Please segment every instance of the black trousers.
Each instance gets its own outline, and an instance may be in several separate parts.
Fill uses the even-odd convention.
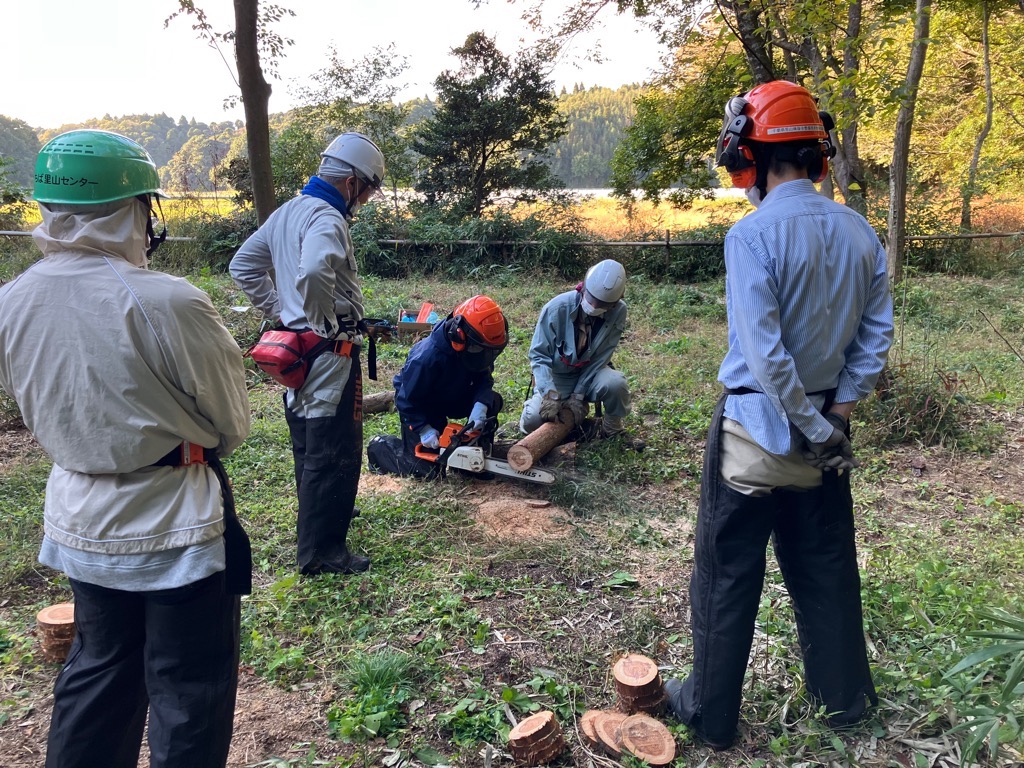
[[[77,633],[68,658],[56,682],[45,768],[136,768],[148,706],[151,763],[152,768],[224,768],[232,735],[239,657],[239,596],[225,594],[223,572],[184,587],[150,592],[130,592],[111,589],[72,580]]]
[[[877,698],[869,669],[864,634],[849,474],[823,473],[823,486],[809,491],[778,489],[766,497],[745,496],[722,484],[719,473],[720,428],[724,397],[713,417],[705,458],[690,594],[694,655],[693,671],[683,686],[684,719],[711,743],[726,744],[734,739],[741,701],[742,690],[766,568],[766,546],[771,539],[794,608],[808,691],[827,711],[832,725],[855,723]]]
[[[320,562],[340,559],[346,551],[346,540],[355,504],[362,461],[363,424],[362,411],[362,382],[359,358],[353,354],[350,373],[334,416],[305,419],[285,407],[285,413],[291,436],[298,501],[297,541],[299,568]]]

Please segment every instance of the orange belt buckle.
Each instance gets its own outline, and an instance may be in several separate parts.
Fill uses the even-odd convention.
[[[351,357],[352,349],[354,345],[350,340],[344,340],[342,341],[336,342],[334,350],[335,354],[345,357]]]
[[[181,466],[189,466],[193,464],[198,464],[204,465],[208,464],[205,458],[203,446],[185,441],[181,443]]]

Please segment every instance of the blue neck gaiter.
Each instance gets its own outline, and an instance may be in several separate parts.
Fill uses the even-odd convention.
[[[341,194],[336,188],[315,175],[310,177],[309,181],[301,191],[301,194],[324,200],[337,210],[347,219],[349,215],[347,205]]]

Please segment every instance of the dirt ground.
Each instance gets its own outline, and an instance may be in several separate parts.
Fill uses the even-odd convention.
[[[941,527],[982,509],[985,497],[994,492],[1002,502],[1021,504],[1024,499],[1024,414],[991,414],[991,418],[1004,422],[1007,438],[999,450],[987,457],[969,456],[936,449],[925,453],[911,449],[896,451],[875,486],[881,498],[873,505],[887,525]],[[334,696],[334,691],[317,686],[287,691],[271,686],[244,667],[240,675],[234,734],[228,766],[241,768],[277,758],[285,761],[302,759],[312,742],[316,745],[316,758],[328,759],[351,751],[351,747],[327,737],[324,710]],[[474,519],[489,534],[502,541],[555,541],[567,537],[578,522],[568,512],[540,498],[537,489],[510,482],[472,483],[465,496],[475,505]],[[0,689],[9,720],[0,727],[0,768],[33,768],[41,764],[53,695],[39,693],[32,700],[12,699],[13,690],[49,691],[59,668],[54,665],[39,671],[35,680],[7,681],[8,690]],[[38,448],[24,430],[0,431],[0,469],[24,462]],[[367,474],[362,477],[361,494],[388,494],[400,491],[409,480]],[[517,646],[515,637],[506,637],[505,642],[487,650],[488,655],[529,654],[530,646]],[[486,667],[508,669],[507,659],[483,659]],[[900,765],[913,754],[896,751],[889,754]],[[677,527],[667,534],[683,542],[686,531]],[[956,512],[951,499],[960,501],[967,512]],[[544,579],[544,573],[531,573],[532,578]],[[139,765],[149,767],[145,753]],[[935,765],[947,765],[937,755]],[[671,492],[664,487],[650,492]],[[637,574],[641,580],[654,574]],[[0,611],[5,601],[0,595]]]

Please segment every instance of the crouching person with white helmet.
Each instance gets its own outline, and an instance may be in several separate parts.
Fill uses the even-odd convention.
[[[534,395],[525,403],[520,422],[521,429],[529,434],[544,423],[564,419],[563,408],[571,413],[577,425],[581,425],[591,403],[599,404],[604,412],[599,431],[605,437],[623,433],[625,417],[630,413],[630,393],[625,376],[611,366],[611,359],[625,329],[627,313],[624,297],[626,274],[621,264],[613,260],[604,260],[589,269],[581,285],[550,300],[541,311],[530,348],[529,358],[534,379]]]
[[[324,342],[315,346],[323,351],[313,360],[302,386],[287,389],[284,396],[285,414],[291,435],[298,497],[298,566],[304,575],[366,572],[371,561],[348,550],[347,536],[354,509],[362,458],[362,376],[359,356],[363,339],[363,300],[349,222],[357,210],[379,191],[385,171],[384,157],[374,142],[361,133],[345,133],[334,140],[322,154],[320,168],[298,195],[283,205],[243,244],[230,263],[231,276],[259,310],[291,331],[312,332]]]
[[[44,258],[0,289],[0,387],[14,398],[29,429],[53,461],[44,504],[44,535],[39,562],[65,572],[74,591],[76,638],[56,683],[45,765],[49,768],[133,768],[138,762],[147,712],[150,766],[223,768],[227,760],[234,714],[239,650],[239,596],[252,586],[248,539],[238,523],[221,458],[239,446],[249,432],[249,408],[240,351],[206,294],[181,279],[147,269],[147,258],[163,238],[153,233],[150,204],[159,193],[157,169],[142,147],[120,135],[84,129],[60,135],[41,148],[35,169],[35,195],[43,221],[32,234]]]

